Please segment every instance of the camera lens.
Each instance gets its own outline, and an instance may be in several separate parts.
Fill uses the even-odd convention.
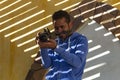
[[[39,36],[40,41],[44,42],[48,41],[48,37],[47,34],[44,33],[40,35]]]

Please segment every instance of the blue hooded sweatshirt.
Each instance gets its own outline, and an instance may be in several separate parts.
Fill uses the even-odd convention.
[[[41,51],[42,63],[45,68],[49,68],[49,70],[47,74],[46,75],[46,80],[81,80],[82,78],[82,76],[86,62],[86,58],[88,51],[88,42],[87,38],[83,35],[80,34],[76,32],[75,32],[70,36],[64,41],[63,41],[59,38],[56,39],[57,45],[57,46],[54,50],[46,48],[41,49]]]

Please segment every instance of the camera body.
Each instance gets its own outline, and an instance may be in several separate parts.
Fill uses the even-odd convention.
[[[47,28],[45,28],[43,33],[40,33],[38,39],[39,37],[39,40],[43,42],[47,42],[51,37],[51,33],[49,29]]]

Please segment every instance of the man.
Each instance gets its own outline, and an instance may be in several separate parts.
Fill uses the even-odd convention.
[[[46,80],[81,80],[86,61],[86,56],[88,52],[88,42],[86,37],[76,32],[72,32],[72,23],[70,19],[70,15],[65,11],[59,10],[60,11],[55,12],[52,17],[54,27],[55,31],[55,32],[58,37],[56,40],[51,39],[46,42],[43,42],[39,40],[37,40],[38,45],[39,44],[41,51],[40,51],[42,59],[42,63],[45,68],[49,68],[49,70],[47,74],[46,75]]]

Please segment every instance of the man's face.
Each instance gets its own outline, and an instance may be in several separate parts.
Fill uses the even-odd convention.
[[[53,22],[54,27],[55,29],[55,33],[62,39],[66,39],[69,34],[70,30],[72,25],[69,23],[67,23],[65,18],[60,18],[62,19],[58,19]]]

